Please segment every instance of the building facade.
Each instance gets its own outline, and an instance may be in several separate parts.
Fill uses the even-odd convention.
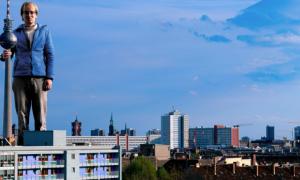
[[[189,131],[189,142],[190,148],[205,147],[209,145],[213,145],[214,143],[214,128],[206,128],[200,127],[202,128],[190,128]]]
[[[123,151],[137,151],[141,144],[143,144],[147,143],[147,137],[145,136],[127,136],[129,135],[121,136],[117,135],[115,136],[82,136],[78,137],[72,136],[67,136],[67,145],[71,146],[74,145],[98,145],[107,147],[120,146]]]
[[[161,144],[161,133],[160,129],[152,129],[148,131],[146,135],[147,136],[147,140],[148,144]]]
[[[275,137],[275,130],[274,126],[271,126],[267,125],[266,128],[266,140],[269,141],[274,141]]]
[[[179,149],[188,148],[188,141],[189,119],[188,115],[184,115],[180,114],[180,112],[176,110],[173,111],[165,115],[161,116],[161,143],[164,144],[170,145],[170,149],[174,149],[177,148]]]
[[[121,152],[119,148],[110,148],[98,146],[71,147],[69,146],[18,146],[10,147],[0,147],[0,177],[4,179],[29,180],[46,179],[71,180],[78,179],[78,180],[85,179],[122,179],[122,173]]]
[[[105,136],[105,131],[102,129],[93,129],[95,130],[91,130],[91,136]]]
[[[298,126],[294,128],[294,139],[296,140],[300,140],[300,126]]]
[[[126,134],[130,136],[136,136],[136,130],[132,128],[127,128],[127,126],[125,123],[125,128],[122,130],[121,131],[120,135],[123,136],[127,135]]]
[[[199,148],[199,147],[203,148],[212,145],[231,146],[235,147],[239,147],[239,128],[237,127],[226,127],[222,125],[215,125],[214,128],[202,128],[204,127],[198,128],[190,128],[189,131],[189,147],[192,148]]]

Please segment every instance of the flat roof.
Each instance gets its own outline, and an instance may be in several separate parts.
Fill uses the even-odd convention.
[[[56,151],[75,150],[97,150],[102,151],[102,150],[106,152],[108,151],[113,152],[118,152],[118,149],[113,147],[114,146],[108,147],[110,146],[0,146],[0,152],[17,151]]]

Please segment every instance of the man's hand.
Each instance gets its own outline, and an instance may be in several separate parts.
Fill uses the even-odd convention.
[[[2,57],[4,61],[5,59],[5,61],[9,59],[12,55],[12,53],[10,49],[6,50],[3,50],[3,52]]]
[[[43,86],[44,90],[47,91],[51,89],[52,87],[52,80],[50,79],[45,79]]]

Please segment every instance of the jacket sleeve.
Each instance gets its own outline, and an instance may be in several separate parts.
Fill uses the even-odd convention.
[[[53,81],[54,75],[54,49],[51,34],[47,28],[46,33],[46,40],[44,50],[44,54],[46,69],[46,78],[52,79]]]

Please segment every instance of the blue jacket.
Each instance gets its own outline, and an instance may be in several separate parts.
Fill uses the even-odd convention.
[[[13,51],[15,55],[14,70],[14,77],[25,77],[23,76],[30,77],[44,77],[48,78],[53,79],[53,74],[54,50],[51,35],[46,25],[42,26],[38,26],[33,37],[32,44],[31,46],[29,40],[25,34],[24,29],[24,25],[20,25],[14,32],[17,38],[17,44]]]

